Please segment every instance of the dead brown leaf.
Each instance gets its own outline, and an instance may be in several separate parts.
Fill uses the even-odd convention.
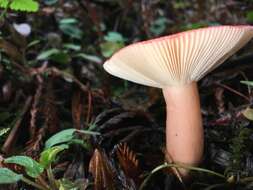
[[[114,180],[115,178],[115,173],[113,168],[108,158],[105,153],[102,150],[96,149],[95,150],[92,157],[90,161],[89,168],[89,172],[91,172],[93,176],[94,180],[94,190],[114,190],[116,189],[116,185]]]
[[[136,157],[136,154],[128,147],[126,143],[122,143],[117,146],[116,151],[117,157],[119,161],[119,163],[126,176],[133,179],[135,181],[138,185],[140,172],[139,166],[139,162]]]
[[[3,49],[6,54],[12,59],[19,62],[22,62],[22,56],[20,52],[19,51],[16,46],[9,42],[5,40],[1,39],[0,40],[0,48]]]

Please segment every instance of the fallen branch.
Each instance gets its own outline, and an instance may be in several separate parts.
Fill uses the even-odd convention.
[[[8,154],[12,148],[12,147],[16,140],[17,139],[18,131],[20,127],[22,121],[32,102],[32,96],[29,96],[26,100],[26,101],[22,110],[19,116],[19,117],[16,122],[14,127],[13,127],[4,144],[2,148],[2,150],[3,152]]]

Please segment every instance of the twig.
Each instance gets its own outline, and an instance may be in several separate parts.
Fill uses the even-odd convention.
[[[150,132],[153,131],[157,132],[164,133],[163,128],[144,128],[146,127],[134,130],[129,134],[121,140],[119,141],[124,142],[129,142],[135,137],[141,133],[142,134],[146,132]]]
[[[6,153],[10,153],[9,152],[11,149],[14,143],[17,138],[18,131],[23,118],[25,114],[28,110],[32,102],[32,96],[29,96],[26,101],[24,106],[21,112],[17,121],[16,121],[15,125],[12,129],[5,142],[2,148],[2,151]]]
[[[86,1],[80,0],[78,0],[78,2],[80,6],[83,10],[87,10],[88,15],[94,24],[94,25],[96,29],[97,35],[98,33],[99,38],[102,38],[103,37],[103,33],[100,28],[100,25],[98,17],[95,9],[91,4],[89,0],[84,0]]]
[[[31,111],[29,112],[31,113],[30,128],[29,127],[30,135],[31,139],[34,139],[35,138],[36,128],[36,118],[38,110],[38,107],[37,109],[39,102],[40,98],[42,93],[43,85],[42,86],[43,81],[42,77],[40,75],[36,75],[38,76],[36,77],[39,83],[39,85],[34,96],[34,100]]]
[[[153,131],[157,131],[163,133],[165,132],[161,129],[163,128],[151,128],[147,129],[147,128],[143,126],[140,126],[136,125],[138,126],[133,126],[117,129],[115,129],[104,134],[103,133],[103,137],[110,137],[121,134],[122,133],[128,132],[129,131],[133,131],[133,135],[131,136],[132,133],[130,134],[131,135],[124,138],[128,138],[124,140],[124,142],[127,141],[128,141],[134,136],[141,132],[144,133],[142,132]],[[134,132],[137,131],[136,133]],[[122,141],[123,143],[123,139]]]
[[[89,90],[88,93],[88,106],[86,119],[86,123],[88,124],[91,118],[89,117],[91,117],[92,105],[92,94]]]
[[[243,98],[249,102],[250,102],[250,98],[241,93],[226,85],[218,83],[215,84],[217,85],[228,90],[233,93],[238,95],[239,96]]]
[[[65,77],[69,78],[75,82],[79,87],[79,88],[85,92],[86,92],[90,89],[80,81],[74,76],[68,73],[61,71],[55,67],[51,67],[51,68],[46,69],[46,71],[44,71],[52,74],[53,73],[64,78]]]

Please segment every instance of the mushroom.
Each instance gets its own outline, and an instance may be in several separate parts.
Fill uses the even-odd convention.
[[[197,29],[141,42],[138,42],[123,48],[117,52],[108,60],[104,63],[104,69],[109,73],[115,76],[137,83],[149,86],[161,88],[165,99],[167,116],[166,121],[166,158],[171,158],[174,163],[196,166],[201,162],[203,154],[204,138],[200,105],[199,95],[197,87],[197,82],[209,72],[221,64],[228,58],[248,42],[253,36],[253,26],[216,26]],[[179,169],[179,173],[183,176],[187,176],[188,172],[186,169]]]

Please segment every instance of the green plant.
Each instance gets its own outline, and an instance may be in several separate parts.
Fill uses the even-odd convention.
[[[205,186],[204,190],[208,190],[215,189],[218,187],[224,187],[222,188],[229,187],[231,188],[232,185],[240,184],[244,184],[248,182],[252,182],[253,180],[253,178],[251,177],[240,178],[240,179],[236,181],[234,176],[233,175],[231,176],[224,174],[218,173],[211,170],[205,169],[203,168],[190,166],[182,164],[167,163],[163,163],[165,164],[162,164],[153,169],[145,178],[140,186],[139,190],[141,190],[145,189],[146,186],[151,178],[152,177],[158,172],[165,169],[169,168],[173,168],[177,169],[180,168],[184,168],[189,170],[193,172],[197,172],[205,174],[214,176],[215,177],[221,181],[220,183],[214,184],[197,183],[193,183],[192,186]],[[184,182],[180,179],[180,176],[178,176],[180,181],[185,188]]]
[[[33,0],[1,0],[0,3],[0,7],[3,8],[7,9],[10,8],[11,10],[18,11],[33,12],[37,12],[39,7],[39,3],[37,1]]]
[[[59,23],[59,27],[62,32],[66,35],[70,36],[72,38],[81,40],[79,39],[81,39],[83,35],[83,31],[80,29],[79,29],[78,25],[79,21],[75,18],[63,18],[65,19],[61,19]]]
[[[249,11],[247,12],[246,13],[246,18],[247,22],[252,23],[253,21],[253,11]]]
[[[234,138],[232,138],[232,142],[230,147],[232,151],[233,154],[232,159],[232,169],[239,170],[243,169],[241,167],[241,165],[243,156],[244,155],[243,152],[245,152],[247,145],[246,145],[250,135],[252,131],[249,129],[244,127],[240,127],[236,129]]]
[[[56,134],[51,137],[46,141],[44,151],[40,155],[39,162],[27,156],[15,156],[9,157],[3,160],[3,164],[7,167],[0,168],[0,184],[8,184],[15,183],[21,181],[37,189],[41,190],[60,189],[64,189],[64,186],[69,185],[75,185],[71,182],[66,183],[66,181],[64,178],[60,179],[56,179],[52,168],[52,164],[57,161],[60,153],[68,149],[70,144],[76,143],[80,145],[81,144],[84,148],[88,147],[88,142],[85,142],[77,138],[75,135],[76,132],[83,134],[90,135],[99,135],[99,133],[90,130],[86,130],[66,129]],[[8,168],[8,164],[15,164],[23,167],[26,174],[19,174],[15,172]],[[46,176],[41,174],[46,173]]]
[[[107,58],[109,57],[115,52],[121,48],[124,47],[125,38],[119,33],[118,32],[114,32],[110,31],[112,32],[108,32],[106,36],[104,38],[105,42],[101,43],[100,46],[101,52],[103,56]]]
[[[197,167],[189,166],[182,164],[175,164],[165,163],[163,164],[158,166],[151,171],[146,177],[140,186],[139,190],[143,190],[146,185],[153,175],[162,170],[168,168],[174,168],[178,169],[179,168],[184,168],[193,171],[201,172],[206,173],[210,175],[213,175],[222,179],[227,179],[225,178],[227,177],[222,174],[206,169]],[[183,183],[183,182],[180,178],[181,183]]]

